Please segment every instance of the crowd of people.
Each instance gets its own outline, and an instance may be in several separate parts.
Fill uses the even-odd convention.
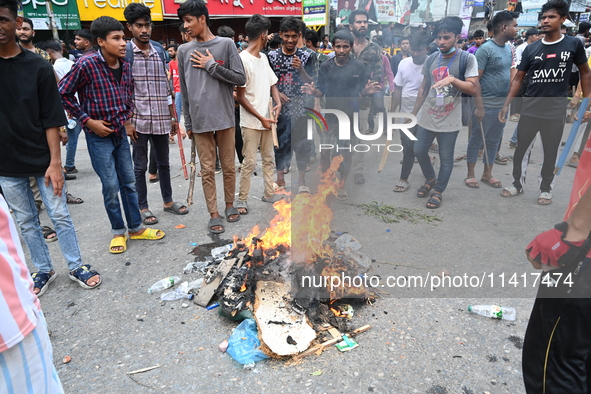
[[[393,41],[391,25],[370,32],[368,13],[362,9],[341,13],[348,23],[322,38],[295,16],[282,19],[278,34],[270,34],[271,22],[265,16],[253,15],[235,42],[235,32],[225,25],[213,34],[205,1],[187,0],[177,10],[184,43],[163,45],[151,39],[153,25],[149,7],[131,2],[124,11],[126,26],[111,17],[98,17],[87,30],[78,31],[68,53],[65,43],[51,40],[35,46],[32,20],[17,16],[18,0],[0,0],[0,74],[5,94],[1,95],[0,213],[2,246],[1,272],[15,279],[2,298],[23,301],[14,313],[8,337],[0,331],[0,356],[7,357],[14,344],[28,339],[44,324],[38,302],[56,276],[46,243],[58,240],[69,270],[69,278],[87,290],[101,285],[101,275],[83,260],[67,205],[84,201],[68,193],[65,180],[76,178],[75,156],[79,133],[84,132],[92,167],[101,181],[104,205],[111,227],[110,254],[125,253],[129,240],[160,240],[166,233],[153,227],[159,221],[148,205],[147,181],[160,183],[163,213],[188,215],[189,207],[173,199],[168,148],[177,132],[192,139],[198,155],[205,203],[210,216],[206,229],[213,234],[224,233],[226,225],[249,213],[248,203],[257,152],[261,155],[264,193],[260,200],[273,204],[282,198],[294,153],[297,170],[297,193],[311,193],[305,179],[317,157],[316,144],[308,135],[307,111],[325,115],[327,127],[317,129],[320,144],[340,147],[335,151],[321,150],[319,167],[324,172],[335,154],[344,156],[338,172],[341,185],[336,198],[347,200],[346,182],[352,170],[354,184],[364,184],[364,156],[352,148],[362,135],[381,131],[388,122],[386,112],[402,112],[409,129],[400,131],[403,154],[400,178],[393,192],[409,191],[409,177],[416,159],[426,182],[416,190],[417,197],[429,197],[425,207],[439,209],[453,169],[456,140],[462,127],[468,126],[466,187],[477,188],[482,184],[501,189],[501,197],[512,197],[523,193],[529,155],[539,132],[545,157],[540,176],[538,205],[551,204],[555,165],[568,109],[580,105],[580,98],[591,96],[591,73],[588,63],[589,24],[581,24],[576,38],[560,31],[568,15],[568,4],[561,0],[551,0],[541,8],[540,29],[527,30],[519,44],[517,14],[507,11],[497,12],[488,23],[488,40],[480,29],[466,43],[460,40],[463,23],[459,17],[445,17],[434,24],[432,31],[421,30],[399,41],[399,51],[390,57]],[[494,163],[507,164],[499,150],[509,111],[519,121],[509,145],[515,148],[512,184],[505,186],[493,174]],[[36,269],[31,281],[24,277],[24,257],[4,199],[11,209]],[[222,172],[224,217],[218,207],[216,173]],[[40,225],[39,210],[44,206],[55,228]],[[344,134],[336,109],[355,122]],[[440,168],[436,174],[429,152],[437,148]],[[481,155],[484,165],[480,181],[476,176],[476,164]],[[67,144],[65,161],[62,166],[60,143]],[[43,384],[59,386],[57,375]],[[587,215],[587,198],[577,215]],[[353,131],[351,140],[340,137]],[[16,382],[24,377],[15,372]],[[240,190],[235,202],[236,183]]]

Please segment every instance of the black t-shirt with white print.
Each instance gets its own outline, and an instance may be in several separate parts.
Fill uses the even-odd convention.
[[[529,72],[529,83],[523,99],[522,114],[533,117],[558,119],[566,117],[566,111],[568,88],[573,65],[580,65],[587,61],[584,48],[579,38],[564,35],[559,41],[548,43],[543,40],[530,44],[524,50],[521,61],[517,67],[520,71]]]

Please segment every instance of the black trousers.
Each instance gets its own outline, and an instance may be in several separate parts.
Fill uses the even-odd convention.
[[[137,142],[132,144],[133,148],[132,156],[134,164],[134,169],[138,199],[140,209],[148,209],[146,177],[145,175],[148,164],[148,141],[151,141],[151,149],[155,156],[160,181],[159,185],[164,204],[173,201],[172,192],[169,161],[169,134],[157,135],[152,135],[137,133]]]
[[[551,192],[554,181],[554,172],[556,161],[565,123],[565,118],[557,119],[552,119],[538,118],[521,115],[518,125],[517,144],[513,160],[513,186],[519,191],[523,189],[526,179],[526,173],[532,148],[537,134],[539,132],[542,140],[544,159],[540,176],[541,177],[540,188],[540,192]]]
[[[522,367],[526,392],[533,394],[591,394],[591,296],[588,284],[591,280],[591,261],[588,257],[579,272],[581,282],[585,286],[579,286],[577,296],[587,298],[541,298],[549,295],[558,294],[564,297],[564,282],[556,287],[546,287],[541,280],[538,295],[531,314],[524,341]],[[572,285],[573,290],[578,286]]]

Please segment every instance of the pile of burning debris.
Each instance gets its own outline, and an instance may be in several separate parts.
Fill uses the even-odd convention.
[[[373,301],[377,294],[364,282],[349,280],[367,274],[372,268],[370,259],[358,250],[362,245],[348,234],[338,234],[330,230],[332,213],[325,200],[340,187],[335,175],[341,159],[337,157],[324,175],[316,194],[299,194],[291,201],[283,199],[273,205],[278,213],[264,232],[255,227],[248,236],[241,239],[235,238],[232,244],[215,250],[214,254],[220,250],[226,257],[213,260],[204,271],[204,282],[193,302],[205,307],[216,297],[223,315],[230,317],[236,316],[247,310],[252,312],[257,323],[261,349],[266,355],[277,358],[292,357],[298,359],[326,348],[343,340],[341,348],[347,350],[357,345],[350,337],[371,328],[365,325],[356,329],[352,327],[354,308]]]

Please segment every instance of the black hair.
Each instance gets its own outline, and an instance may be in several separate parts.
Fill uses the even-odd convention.
[[[34,30],[33,27],[33,22],[30,18],[26,17],[23,17],[23,23],[28,23],[30,26],[32,30]]]
[[[69,47],[70,46],[75,45],[75,41],[72,39],[71,38],[68,42]]]
[[[569,8],[569,4],[563,0],[550,0],[541,7],[541,11],[540,15],[542,15],[546,12],[550,10],[554,10],[558,13],[560,17],[568,17]]]
[[[525,34],[525,39],[527,40],[530,36],[535,35],[539,35],[540,33],[538,29],[532,28],[533,29],[528,29]]]
[[[268,45],[270,49],[274,49],[278,48],[281,44],[282,40],[279,34],[275,32],[273,38],[269,41]]]
[[[220,26],[217,31],[217,35],[221,37],[231,38],[233,39],[235,35],[235,31],[231,28],[228,26],[227,26],[223,25],[225,26]]]
[[[319,41],[318,33],[315,30],[311,29],[307,29],[305,35],[305,42],[310,41],[314,47],[316,47]],[[324,38],[326,35],[322,37]]]
[[[583,34],[587,32],[591,29],[591,23],[587,22],[582,22],[579,24],[578,33],[579,34]]]
[[[271,23],[269,19],[259,14],[253,14],[246,23],[245,28],[248,38],[254,42],[255,40],[259,39],[261,35],[266,33],[269,29],[271,27]]]
[[[0,8],[6,8],[10,11],[14,18],[18,17],[19,0],[0,0]]]
[[[135,23],[139,19],[145,19],[151,22],[151,16],[150,9],[146,5],[139,3],[131,3],[124,9],[124,16],[127,22],[127,23],[131,24]]]
[[[352,11],[350,15],[349,16],[349,24],[353,24],[357,15],[365,15],[367,20],[369,21],[369,14],[366,10],[362,9],[357,9],[353,11]]]
[[[484,37],[484,31],[479,29],[475,31],[473,37],[475,38],[479,38]],[[488,30],[490,30],[489,28]]]
[[[193,16],[199,18],[204,15],[206,19],[206,23],[209,27],[210,23],[209,13],[205,2],[202,0],[187,0],[178,8],[177,14],[180,20],[183,21],[184,16],[187,15]]]
[[[48,41],[40,42],[38,46],[45,51],[52,50],[56,52],[62,53],[62,47],[60,43],[54,40],[46,40]]]
[[[179,26],[178,30],[180,31],[178,32],[185,33],[186,33],[187,30],[185,29],[184,24],[185,23],[181,23]]]
[[[428,49],[430,44],[432,40],[431,34],[424,30],[418,31],[411,35],[410,40],[410,46],[412,50],[418,50],[422,48]]]
[[[113,18],[108,16],[102,16],[92,21],[90,28],[94,40],[98,40],[99,38],[106,40],[107,35],[114,31],[124,31],[124,27],[120,22]]]
[[[335,44],[337,39],[343,40],[349,42],[352,47],[354,43],[354,38],[352,33],[350,31],[346,30],[338,30],[334,35],[332,41],[333,47]]]
[[[493,30],[492,24],[492,20],[488,19],[490,20],[487,21],[486,28],[488,32],[492,32],[493,31],[492,28]]]
[[[172,48],[176,51],[178,49],[178,45],[176,44],[170,44],[165,48],[168,49]]]
[[[435,37],[440,32],[448,32],[456,35],[460,35],[463,27],[463,23],[462,19],[456,16],[448,16],[436,22],[434,26],[433,33]]]
[[[519,14],[514,12],[506,11],[500,11],[491,19],[491,23],[493,31],[493,33],[499,32],[503,25],[506,25],[510,23],[515,19],[518,18]]]
[[[299,33],[301,30],[300,20],[294,17],[290,16],[282,19],[279,26],[279,30],[282,34],[283,33],[291,31],[294,31]]]
[[[75,36],[78,36],[89,41],[91,44],[93,40],[93,37],[91,31],[86,29],[80,29],[75,32]]]
[[[401,37],[400,41],[399,42],[399,43],[403,43],[401,42],[405,40],[408,41],[409,41],[410,44],[410,40],[409,37]]]

